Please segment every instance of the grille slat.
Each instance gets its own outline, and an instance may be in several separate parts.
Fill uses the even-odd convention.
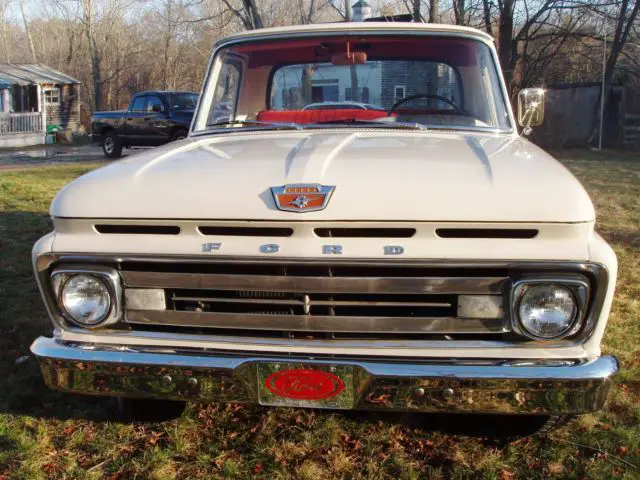
[[[187,301],[214,303],[234,303],[243,304],[288,305],[303,305],[304,302],[300,300],[290,299],[269,299],[247,298],[236,298],[214,297],[209,297],[205,296],[201,297],[179,296],[173,296],[172,299],[174,302]]]
[[[501,319],[482,320],[478,319],[461,319],[446,317],[427,318],[387,317],[318,316],[266,314],[204,312],[168,311],[129,311],[128,322],[133,324],[204,328],[209,329],[225,329],[310,332],[363,333],[447,334],[453,332],[460,334],[471,334],[502,333],[506,332]]]
[[[506,277],[390,277],[305,276],[216,274],[164,273],[138,271],[122,271],[122,275],[126,286],[141,288],[172,288],[226,290],[280,291],[304,293],[314,292],[319,293],[390,293],[435,294],[442,293],[471,294],[493,294],[502,292]]]

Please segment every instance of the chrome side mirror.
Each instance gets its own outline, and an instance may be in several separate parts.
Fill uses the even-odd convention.
[[[531,127],[537,126],[543,123],[544,117],[545,91],[541,88],[528,88],[520,91],[518,98],[518,122],[520,126],[524,127],[523,132],[526,136],[531,133]]]

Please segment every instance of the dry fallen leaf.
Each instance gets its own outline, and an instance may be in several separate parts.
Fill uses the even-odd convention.
[[[501,479],[504,480],[511,480],[515,478],[515,474],[507,470],[502,470],[501,475]]]
[[[616,449],[616,453],[620,456],[623,456],[627,455],[629,450],[628,447],[621,446]]]

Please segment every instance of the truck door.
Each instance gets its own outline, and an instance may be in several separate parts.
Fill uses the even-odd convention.
[[[133,98],[129,109],[127,112],[125,119],[125,134],[128,144],[132,146],[146,146],[144,130],[145,122],[144,118],[146,114],[145,108],[146,99],[146,95],[138,95]]]
[[[146,144],[154,146],[166,143],[170,140],[170,133],[169,108],[164,103],[160,97],[155,95],[147,95],[146,99],[144,122],[144,133]]]

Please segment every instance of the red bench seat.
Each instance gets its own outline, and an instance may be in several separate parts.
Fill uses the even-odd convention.
[[[373,120],[386,117],[387,113],[382,110],[343,109],[341,109],[327,109],[323,110],[310,110],[260,111],[256,119],[260,121],[271,122],[309,124],[323,122],[328,122],[352,119],[361,120]]]

